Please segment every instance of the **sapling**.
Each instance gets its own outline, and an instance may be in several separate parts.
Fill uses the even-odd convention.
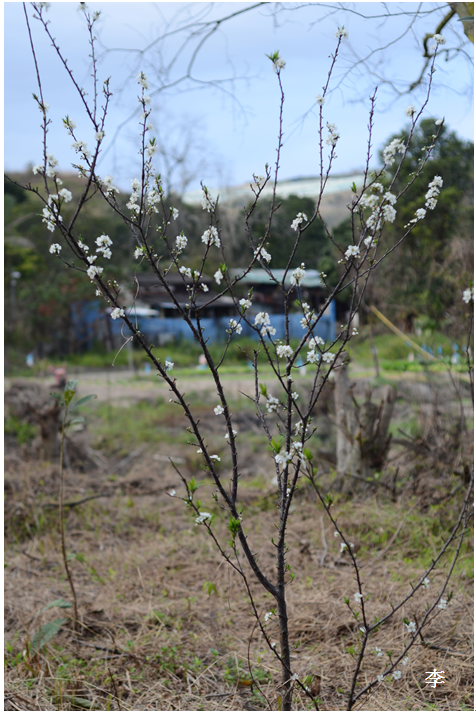
[[[86,396],[80,399],[73,404],[71,403],[76,393],[76,387],[78,382],[74,380],[69,380],[66,384],[63,394],[52,393],[53,397],[59,402],[63,409],[63,415],[61,424],[60,463],[60,482],[58,499],[58,512],[60,528],[61,549],[63,564],[70,587],[72,598],[72,602],[74,618],[74,630],[78,629],[79,625],[78,602],[72,573],[70,563],[71,556],[67,554],[65,523],[64,518],[64,457],[66,433],[69,427],[75,424],[82,423],[84,419],[80,417],[69,419],[69,413],[74,410],[85,404],[97,396],[93,394]]]
[[[422,203],[400,237],[388,249],[381,250],[381,240],[386,224],[394,222],[400,199],[428,163],[443,123],[436,122],[432,145],[422,148],[419,167],[398,194],[393,191],[417,124],[427,106],[435,66],[436,50],[430,64],[428,92],[420,109],[408,108],[409,129],[406,136],[392,141],[383,151],[384,165],[379,171],[370,171],[377,91],[371,96],[363,187],[353,186],[353,198],[349,208],[353,241],[342,247],[325,225],[321,211],[322,199],[335,157],[340,134],[330,115],[325,114],[325,103],[342,42],[348,37],[345,28],[338,28],[328,74],[316,100],[320,188],[312,216],[299,212],[288,228],[295,241],[279,280],[272,269],[273,223],[279,204],[277,193],[280,159],[283,148],[284,80],[286,62],[277,51],[269,55],[279,91],[277,152],[274,171],[267,164],[262,174],[255,174],[250,185],[252,201],[244,211],[243,226],[250,250],[241,271],[231,273],[226,240],[219,223],[219,200],[202,184],[203,251],[196,269],[183,259],[189,243],[184,233],[172,237],[170,227],[179,214],[166,195],[153,163],[157,148],[153,132],[149,80],[142,71],[137,76],[140,123],[140,172],[131,181],[131,194],[124,209],[112,175],[101,177],[97,170],[98,157],[109,129],[106,121],[111,94],[109,79],[102,84],[103,103],[101,107],[94,30],[99,14],[81,6],[89,37],[92,77],[89,99],[77,82],[45,18],[46,3],[32,3],[34,17],[42,25],[83,104],[94,139],[90,149],[68,113],[62,121],[78,159],[72,163],[85,185],[69,220],[62,218],[63,206],[73,200],[70,191],[62,186],[55,158],[48,146],[49,119],[28,18],[25,12],[38,79],[37,106],[42,117],[43,153],[33,172],[42,178],[43,187],[26,187],[44,202],[42,219],[48,230],[63,239],[52,242],[50,250],[69,268],[87,275],[98,297],[109,307],[111,320],[122,321],[136,345],[141,347],[172,394],[171,400],[182,409],[189,423],[190,442],[203,460],[202,471],[214,484],[215,509],[203,509],[203,488],[171,461],[183,484],[183,491],[170,491],[171,498],[184,501],[198,527],[208,533],[218,551],[242,579],[258,629],[282,670],[276,705],[285,712],[292,709],[294,688],[298,687],[318,710],[320,700],[308,689],[309,681],[292,670],[287,588],[295,576],[287,561],[288,519],[300,476],[310,483],[341,544],[341,551],[349,556],[357,585],[353,601],[345,599],[359,632],[353,651],[355,667],[347,693],[348,711],[385,681],[400,679],[407,654],[434,616],[448,605],[447,586],[466,532],[471,481],[457,522],[436,558],[401,600],[378,619],[373,613],[371,596],[367,595],[353,543],[343,534],[332,511],[333,495],[323,493],[317,461],[308,445],[314,433],[313,411],[333,370],[345,365],[345,348],[357,332],[350,326],[358,311],[370,277],[436,205],[444,178],[435,176]],[[78,237],[76,221],[92,194],[100,194],[107,205],[128,226],[136,245],[131,261],[135,270],[146,263],[199,344],[216,388],[215,420],[226,439],[232,468],[227,476],[220,469],[222,458],[211,449],[212,436],[207,436],[175,377],[173,360],[160,361],[140,330],[133,308],[123,303],[119,284],[106,267],[115,247],[109,235]],[[239,508],[240,480],[240,439],[220,371],[233,340],[242,333],[244,325],[255,335],[255,348],[247,354],[254,370],[254,391],[250,398],[271,451],[277,486],[276,534],[273,540],[277,569],[268,573],[260,567],[258,538],[247,531],[246,513]],[[362,684],[362,662],[367,650],[379,650],[373,640],[380,626],[395,616],[421,590],[428,590],[429,577],[443,555],[454,546],[454,558],[424,614],[403,620],[406,632],[399,655],[390,655],[384,671]],[[327,295],[318,309],[304,301],[302,285],[307,273],[305,262],[297,266],[294,258],[303,235],[315,221],[321,221],[339,256],[340,277],[333,286],[320,274]],[[226,295],[232,298],[236,313],[229,322],[220,359],[213,359],[201,318],[212,300],[207,300],[205,274],[213,276],[218,298]],[[282,298],[285,334],[279,339],[271,316],[265,311],[253,311],[253,294],[241,296],[239,283],[255,267],[261,267]],[[345,290],[350,291],[348,323],[339,330],[334,340],[319,336],[319,322],[331,304]],[[266,188],[272,187],[267,224],[262,236],[257,236],[252,227],[252,216]],[[298,362],[313,373],[308,395],[300,396],[294,385]],[[290,316],[295,301],[301,314],[302,338],[291,345]],[[188,303],[180,303],[169,279],[175,269],[188,293]],[[250,572],[269,596],[269,608],[264,611],[258,607]],[[261,379],[263,360],[280,388],[277,396]],[[227,524],[229,539],[224,543],[215,527],[220,522]],[[279,645],[270,639],[267,628],[273,623],[278,625]],[[434,38],[435,48],[445,40],[439,35]]]

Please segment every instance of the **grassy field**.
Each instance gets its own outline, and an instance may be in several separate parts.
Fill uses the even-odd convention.
[[[32,425],[7,413],[5,485],[5,605],[7,710],[275,710],[280,672],[255,624],[241,581],[218,555],[203,526],[196,525],[183,501],[184,489],[168,459],[170,455],[186,477],[197,476],[204,509],[215,513],[211,483],[204,476],[183,415],[164,395],[151,393],[155,377],[125,377],[116,397],[87,404],[85,429],[71,434],[67,455],[66,500],[66,536],[69,560],[78,595],[81,629],[73,632],[70,594],[60,554],[57,500],[59,481],[58,465],[39,460]],[[440,416],[437,436],[427,375],[390,378],[400,391],[392,428],[395,437],[403,431],[421,446],[431,446],[432,454],[411,453],[395,443],[386,469],[352,498],[335,495],[335,513],[345,535],[354,543],[364,579],[368,612],[375,617],[400,598],[430,564],[455,522],[465,489],[465,467],[471,460],[471,434],[461,431],[459,405],[445,374],[434,373]],[[288,590],[294,670],[317,690],[322,710],[343,710],[359,643],[359,629],[344,601],[356,591],[350,560],[340,553],[338,537],[303,478],[290,516],[288,560],[296,576]],[[451,579],[452,599],[425,630],[424,641],[415,646],[399,680],[386,679],[359,708],[374,710],[460,711],[473,709],[472,540],[468,534]],[[273,574],[276,489],[272,482],[273,461],[248,400],[237,392],[231,403],[238,432],[241,471],[240,488],[243,523],[262,568]],[[374,679],[403,644],[405,629],[402,620],[423,614],[427,601],[437,594],[453,554],[450,550],[432,576],[430,587],[373,637],[360,680]],[[213,412],[214,399],[207,388],[198,383],[190,396],[211,449],[222,457],[222,476],[230,470],[226,439]],[[319,413],[315,420],[318,428],[310,446],[313,451],[336,452],[331,413]],[[445,670],[446,683],[433,690],[424,682],[427,670]],[[260,585],[252,582],[256,603],[263,613],[274,607]],[[78,387],[83,395],[94,391],[100,379],[84,374]],[[42,646],[40,629],[53,622],[59,630]],[[368,391],[369,379],[355,377],[358,399]],[[295,690],[295,710],[315,709]],[[333,467],[324,462],[323,488],[332,483]],[[130,388],[130,397],[144,388],[145,398],[116,401]],[[227,531],[217,516],[216,535],[226,543]],[[226,377],[230,384],[246,380],[239,371]],[[470,398],[463,392],[463,408],[470,419]],[[272,638],[278,634],[273,619],[267,628]],[[375,390],[389,378],[370,381]],[[194,382],[185,369],[179,380]],[[438,441],[452,450],[436,450]],[[306,376],[298,389],[305,393]]]

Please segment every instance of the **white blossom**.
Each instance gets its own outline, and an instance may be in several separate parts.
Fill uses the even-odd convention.
[[[377,194],[366,194],[368,195],[363,195],[360,200],[360,206],[372,209],[376,207],[377,206],[379,202],[379,198]]]
[[[172,213],[172,219],[175,220],[179,217],[179,210],[175,208],[171,207],[170,209]]]
[[[199,516],[195,517],[195,522],[198,524],[204,523],[207,520],[211,519],[211,514],[206,512],[200,512]]]
[[[252,306],[252,304],[251,300],[243,298],[239,302],[240,305],[243,309],[245,311]]]
[[[334,360],[335,356],[335,354],[331,352],[327,352],[322,355],[322,360],[325,362],[330,363]]]
[[[319,106],[323,106],[325,102],[325,98],[321,95],[319,93],[316,97],[316,101]]]
[[[68,130],[68,134],[72,136],[72,133],[76,127],[76,125],[74,121],[67,115],[63,121],[63,123],[64,127]]]
[[[275,397],[270,394],[268,394],[266,402],[266,406],[268,413],[270,413],[277,412],[280,407],[280,403],[279,399]]]
[[[184,266],[181,266],[179,269],[179,273],[185,276],[192,277],[192,273],[191,269]]]
[[[385,163],[389,164],[393,162],[397,153],[403,153],[405,150],[405,146],[403,142],[399,139],[395,139],[387,145],[383,151],[383,158]]]
[[[267,326],[263,326],[260,332],[261,336],[265,337],[268,333],[269,336],[274,336],[276,333],[276,329],[270,325],[265,325]]]
[[[140,247],[136,247],[135,251],[134,252],[134,257],[136,260],[142,258],[140,257],[144,256],[144,249]]]
[[[161,199],[161,195],[155,188],[151,188],[148,192],[147,197],[148,204],[151,210],[155,212],[159,211],[158,205]]]
[[[441,610],[446,609],[447,605],[447,600],[442,598],[441,597],[439,604],[438,602],[437,608]]]
[[[291,284],[294,285],[299,286],[306,275],[305,266],[303,262],[300,267],[292,271],[291,278]]]
[[[222,272],[221,269],[219,269],[215,272],[214,277],[216,282],[219,286],[224,276]]]
[[[415,215],[417,219],[418,220],[422,220],[426,215],[426,210],[422,208],[420,208],[416,210]]]
[[[57,244],[58,243],[54,243],[50,246],[49,251],[52,254],[59,254],[61,250],[61,245]]]
[[[177,494],[176,493],[175,489],[173,489],[169,491],[168,495],[172,497],[173,497]]]
[[[405,115],[408,117],[412,117],[415,113],[415,108],[413,105],[409,105],[405,110]]]
[[[103,272],[103,268],[97,266],[91,265],[87,270],[87,272],[86,272],[91,280],[94,280],[96,276],[100,276]]]
[[[360,250],[358,246],[356,245],[349,245],[344,255],[346,259],[350,259],[353,255],[354,256],[358,258],[360,257]]]
[[[429,581],[428,577],[425,577],[423,581],[422,585],[424,589],[428,589],[430,583],[430,579]]]
[[[382,223],[381,219],[378,218],[378,214],[379,213],[375,212],[367,219],[366,224],[366,226],[370,228],[368,229],[373,229],[376,231],[381,228]]]
[[[220,239],[216,227],[210,226],[210,228],[206,230],[203,234],[201,238],[202,242],[209,246],[214,245],[217,247],[221,247]]]
[[[341,38],[347,39],[348,37],[348,32],[343,25],[342,27],[338,27],[338,29],[335,34],[335,37],[338,38],[343,37]]]
[[[269,621],[269,620],[273,615],[274,614],[271,610],[270,612],[267,612],[264,617],[265,622]]]
[[[147,145],[146,150],[146,152],[148,156],[148,157],[152,157],[156,153],[158,148],[156,144],[151,142]]]
[[[234,332],[238,334],[241,334],[243,329],[242,325],[237,323],[237,321],[233,319],[229,319],[229,324],[231,332]]]
[[[291,461],[292,457],[291,453],[286,451],[285,447],[283,447],[275,457],[275,461],[277,465],[282,465],[283,467],[286,466],[289,461]]]
[[[187,246],[188,240],[186,236],[182,233],[182,234],[176,237],[176,248],[178,252],[180,252],[184,250]]]
[[[220,415],[224,413],[224,409],[223,406],[219,405],[218,405],[214,408],[214,412],[216,415]]]
[[[416,632],[416,625],[414,621],[406,623],[406,627],[409,633],[414,633]]]
[[[112,184],[114,177],[111,175],[106,175],[102,181],[102,186],[104,193],[108,196],[114,192],[119,193],[119,189]]]
[[[377,680],[378,682],[382,682],[384,680],[384,676],[380,674],[380,675],[377,676]]]
[[[328,136],[326,140],[326,144],[331,145],[329,146],[335,147],[340,136],[334,123],[327,123],[328,132],[329,132]]]
[[[98,247],[99,247],[98,251],[100,251],[100,248],[104,247],[108,247],[112,245],[112,241],[108,235],[102,235],[97,238],[95,242]]]
[[[113,320],[115,320],[118,318],[126,316],[124,310],[119,308],[115,308],[111,313],[110,315]]]
[[[71,147],[77,151],[77,152],[81,152],[85,158],[89,158],[90,156],[90,152],[87,148],[87,143],[83,141],[79,140],[72,143]]]
[[[147,95],[144,95],[141,101],[144,105],[148,105],[151,104],[151,97]]]
[[[375,653],[378,658],[381,658],[383,656],[383,652],[382,652],[381,648],[377,647],[375,649]]]
[[[63,189],[59,190],[58,195],[63,198],[66,203],[67,203],[72,200],[72,193],[68,190],[65,188],[61,188]]]
[[[293,221],[291,225],[291,228],[295,231],[297,231],[301,224],[306,221],[308,220],[307,216],[305,213],[299,212],[296,217]]]
[[[99,131],[95,133],[95,138],[97,141],[101,141],[104,137],[105,136],[105,132],[103,130],[99,130]]]
[[[237,431],[233,429],[232,432],[234,437],[235,437],[239,434],[238,433]],[[227,432],[224,437],[225,439],[229,439],[229,433]]]
[[[469,288],[464,290],[462,298],[463,302],[467,303],[468,304],[473,301],[474,301],[474,289],[475,288],[471,287]]]
[[[396,215],[396,211],[394,207],[389,204],[388,204],[383,207],[382,212],[383,219],[388,222],[393,223],[395,219]]]
[[[320,359],[320,354],[313,349],[313,350],[308,351],[307,356],[307,362],[314,364],[318,363]]]
[[[141,71],[136,77],[138,83],[143,89],[147,90],[149,87],[147,78],[145,74]]]
[[[444,123],[444,119],[442,118],[437,120],[436,119],[435,124],[436,126],[440,126]]]
[[[78,247],[84,251],[86,253],[90,252],[89,251],[89,247],[85,244],[79,239],[78,240]]]
[[[294,351],[290,345],[278,345],[276,349],[278,356],[278,357],[282,358],[286,357],[287,358],[291,357],[293,355]]]
[[[270,318],[268,313],[266,312],[260,312],[255,316],[255,320],[254,325],[257,326],[266,326],[270,325]]]
[[[436,34],[432,37],[435,42],[437,46],[441,44],[441,45],[445,44],[446,41],[444,37],[440,34]]]
[[[318,336],[316,337],[311,337],[308,342],[308,345],[310,349],[315,349],[319,346],[324,346],[325,344],[325,340]]]
[[[296,392],[292,392],[291,394],[291,398],[295,401],[299,398],[299,394]]]
[[[171,371],[174,367],[174,363],[170,361],[166,360],[165,363],[166,372],[167,371]]]
[[[398,680],[401,678],[401,674],[402,674],[400,670],[396,670],[392,673],[392,678],[393,676],[394,680]]]
[[[261,259],[269,263],[270,262],[272,257],[268,251],[262,247],[256,250],[255,249],[254,255],[255,259]]]
[[[38,164],[33,166],[32,171],[34,175],[39,174],[37,173],[42,173],[43,169],[43,165]]]
[[[383,199],[393,206],[396,202],[397,201],[397,197],[393,194],[390,192],[386,192],[383,198]]]
[[[200,287],[204,292],[208,292],[209,291],[209,287],[204,283],[203,282],[200,286]]]
[[[354,594],[354,600],[357,602],[361,602],[363,595],[360,593],[358,592]]]
[[[265,177],[261,175],[257,175],[253,173],[253,177],[254,181],[258,188],[264,183],[265,179]]]
[[[204,188],[201,202],[202,204],[202,208],[207,211],[211,212],[215,209],[215,205],[208,195],[208,191]]]

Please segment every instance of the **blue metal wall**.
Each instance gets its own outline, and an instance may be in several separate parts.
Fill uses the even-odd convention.
[[[159,337],[168,334],[176,340],[193,338],[192,331],[183,319],[177,318],[138,317],[137,321],[140,331],[145,335],[148,342],[155,344],[159,344]],[[73,325],[82,335],[94,333],[94,327],[101,315],[98,302],[84,302],[89,305],[81,312],[75,311],[72,316]],[[216,319],[210,318],[201,320],[204,336],[212,342],[222,342],[226,341],[230,317],[223,317]],[[333,301],[324,317],[318,322],[315,333],[328,341],[333,341],[335,337],[335,305]],[[270,314],[271,325],[277,330],[274,339],[283,340],[285,335],[285,314]],[[302,314],[291,314],[289,318],[290,328],[290,338],[299,339],[305,334],[300,322]],[[129,335],[121,320],[110,320],[112,336]],[[256,337],[255,331],[245,323],[242,323],[243,329],[241,337]]]

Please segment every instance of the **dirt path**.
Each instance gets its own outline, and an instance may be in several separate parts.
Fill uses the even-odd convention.
[[[99,401],[103,401],[108,403],[125,405],[145,399],[154,399],[159,397],[170,398],[172,394],[166,383],[160,378],[153,375],[149,377],[127,370],[112,369],[103,371],[78,373],[73,370],[68,371],[68,379],[78,379],[78,391],[81,396],[93,393],[97,395]],[[184,394],[209,392],[216,395],[215,383],[211,375],[188,375],[182,376],[177,371],[177,382],[180,389]],[[254,378],[251,374],[224,374],[221,379],[228,393],[237,398],[242,392],[252,396],[254,392]],[[49,377],[44,379],[38,378],[31,379],[32,382],[40,383],[50,390],[54,391],[53,380]],[[14,379],[5,379],[5,391],[9,388]]]

